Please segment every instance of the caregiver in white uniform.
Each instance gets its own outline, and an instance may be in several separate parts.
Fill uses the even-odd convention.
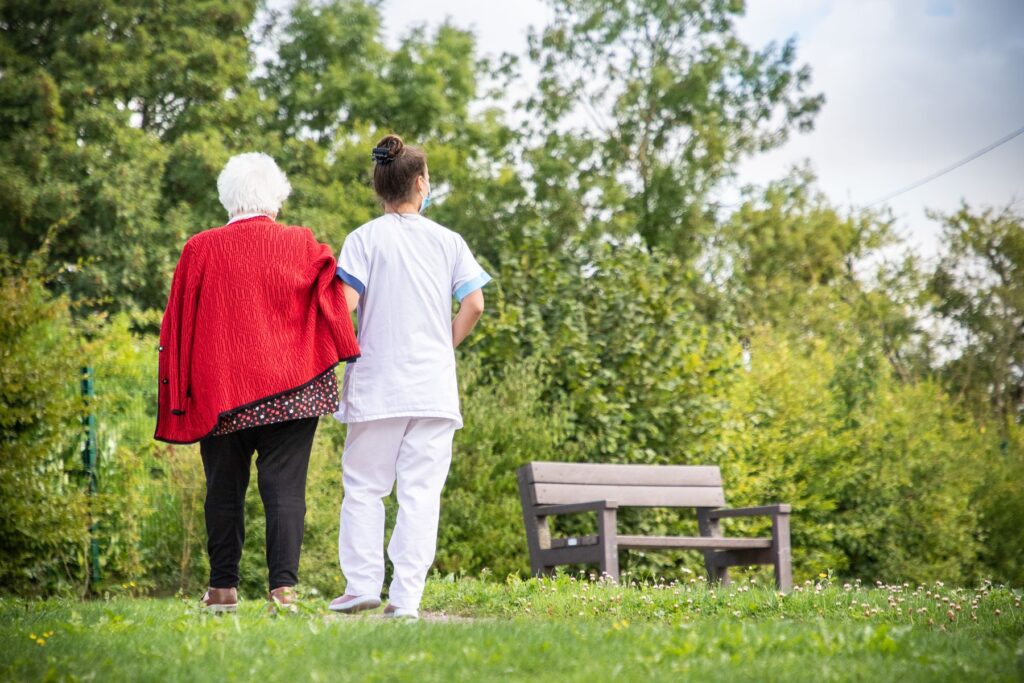
[[[398,515],[387,553],[395,568],[385,615],[416,618],[427,574],[435,556],[441,492],[449,469],[454,431],[461,426],[454,348],[469,334],[484,310],[482,288],[491,278],[475,260],[462,236],[420,215],[431,199],[425,152],[389,134],[373,149],[375,189],[386,213],[349,234],[338,258],[338,274],[344,282],[350,308],[358,310],[359,361],[346,366],[341,403],[335,417],[349,426],[342,460],[344,493],[340,517],[339,560],[347,581],[345,594],[331,602],[331,610],[349,613],[378,607],[385,573],[383,551],[385,512],[383,501],[397,482]],[[457,315],[451,319],[451,298],[461,302]]]

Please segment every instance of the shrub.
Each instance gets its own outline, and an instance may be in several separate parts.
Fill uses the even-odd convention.
[[[1024,523],[1024,497],[1021,493],[1021,484],[1024,480],[1024,427],[1011,423],[999,429],[982,424],[978,431],[988,435],[990,445],[979,459],[978,468],[981,473],[981,485],[975,490],[971,503],[978,511],[981,526],[977,532],[982,548],[983,570],[991,580],[1024,587]]]
[[[82,356],[66,298],[51,295],[44,284],[42,260],[37,254],[21,265],[0,254],[0,350],[0,501],[0,546],[3,550],[0,566],[0,583],[5,590],[26,594],[42,594],[68,590],[83,591],[88,581],[87,558],[89,517],[80,457],[83,412],[78,390]]]
[[[134,331],[140,328],[150,328],[159,322],[160,313],[155,311],[140,315],[117,314],[95,329],[86,350],[96,373],[94,411],[97,417],[100,478],[97,528],[104,588],[134,583],[138,587],[165,593],[181,589],[195,589],[204,584],[205,540],[202,513],[204,486],[202,468],[197,447],[174,447],[154,441],[158,336]]]
[[[556,457],[579,459],[572,451],[578,445],[569,442],[570,418],[566,406],[541,399],[545,385],[540,359],[528,358],[504,368],[502,374],[488,382],[484,379],[477,356],[465,353],[460,360],[459,372],[463,393],[462,407],[465,427],[456,433],[452,466],[444,491],[436,568],[443,573],[478,574],[484,567],[499,577],[518,572],[528,576],[529,565],[515,470],[526,461]]]
[[[732,393],[730,455],[723,460],[723,474],[737,504],[778,501],[794,504],[792,528],[795,566],[798,576],[806,578],[831,568],[844,575],[887,581],[936,579],[968,581],[978,573],[977,511],[970,498],[979,484],[977,460],[985,446],[974,423],[933,382],[899,383],[891,375],[887,363],[862,349],[840,355],[822,345],[800,352],[767,329],[753,338],[751,368]]]

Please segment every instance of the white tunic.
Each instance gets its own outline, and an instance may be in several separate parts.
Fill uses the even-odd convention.
[[[350,423],[398,417],[448,417],[462,427],[452,335],[452,297],[461,302],[465,296],[486,284],[492,278],[479,266],[462,236],[420,215],[387,213],[348,234],[338,259],[338,276],[361,294],[357,309],[360,358],[346,367],[341,402],[335,417],[341,422]]]

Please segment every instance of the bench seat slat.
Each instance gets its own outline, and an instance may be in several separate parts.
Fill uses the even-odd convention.
[[[715,537],[679,537],[618,535],[616,544],[623,549],[689,548],[702,549],[753,549],[770,548],[772,542],[770,538],[749,538],[735,537],[731,538]],[[596,545],[599,541],[599,537],[595,535],[587,535],[572,537],[551,539],[551,548],[574,547]]]
[[[712,537],[677,537],[655,536],[639,536],[619,535],[617,539],[618,547],[626,549],[685,548],[706,549],[747,549],[770,548],[772,544],[772,538],[734,538]]]
[[[722,487],[721,473],[717,466],[645,465],[546,462],[533,462],[528,467],[527,478],[530,483],[553,483],[632,486],[701,486]]]
[[[539,483],[533,485],[534,505],[583,503],[591,501],[612,500],[621,506],[664,507],[719,507],[725,504],[723,489],[719,487],[649,486],[631,486]]]

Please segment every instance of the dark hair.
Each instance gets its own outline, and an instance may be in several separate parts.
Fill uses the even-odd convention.
[[[374,188],[379,198],[386,204],[398,203],[409,199],[413,193],[413,187],[416,177],[426,174],[426,153],[420,148],[405,145],[400,136],[391,134],[386,136],[378,142],[371,155],[375,162],[373,173]]]

